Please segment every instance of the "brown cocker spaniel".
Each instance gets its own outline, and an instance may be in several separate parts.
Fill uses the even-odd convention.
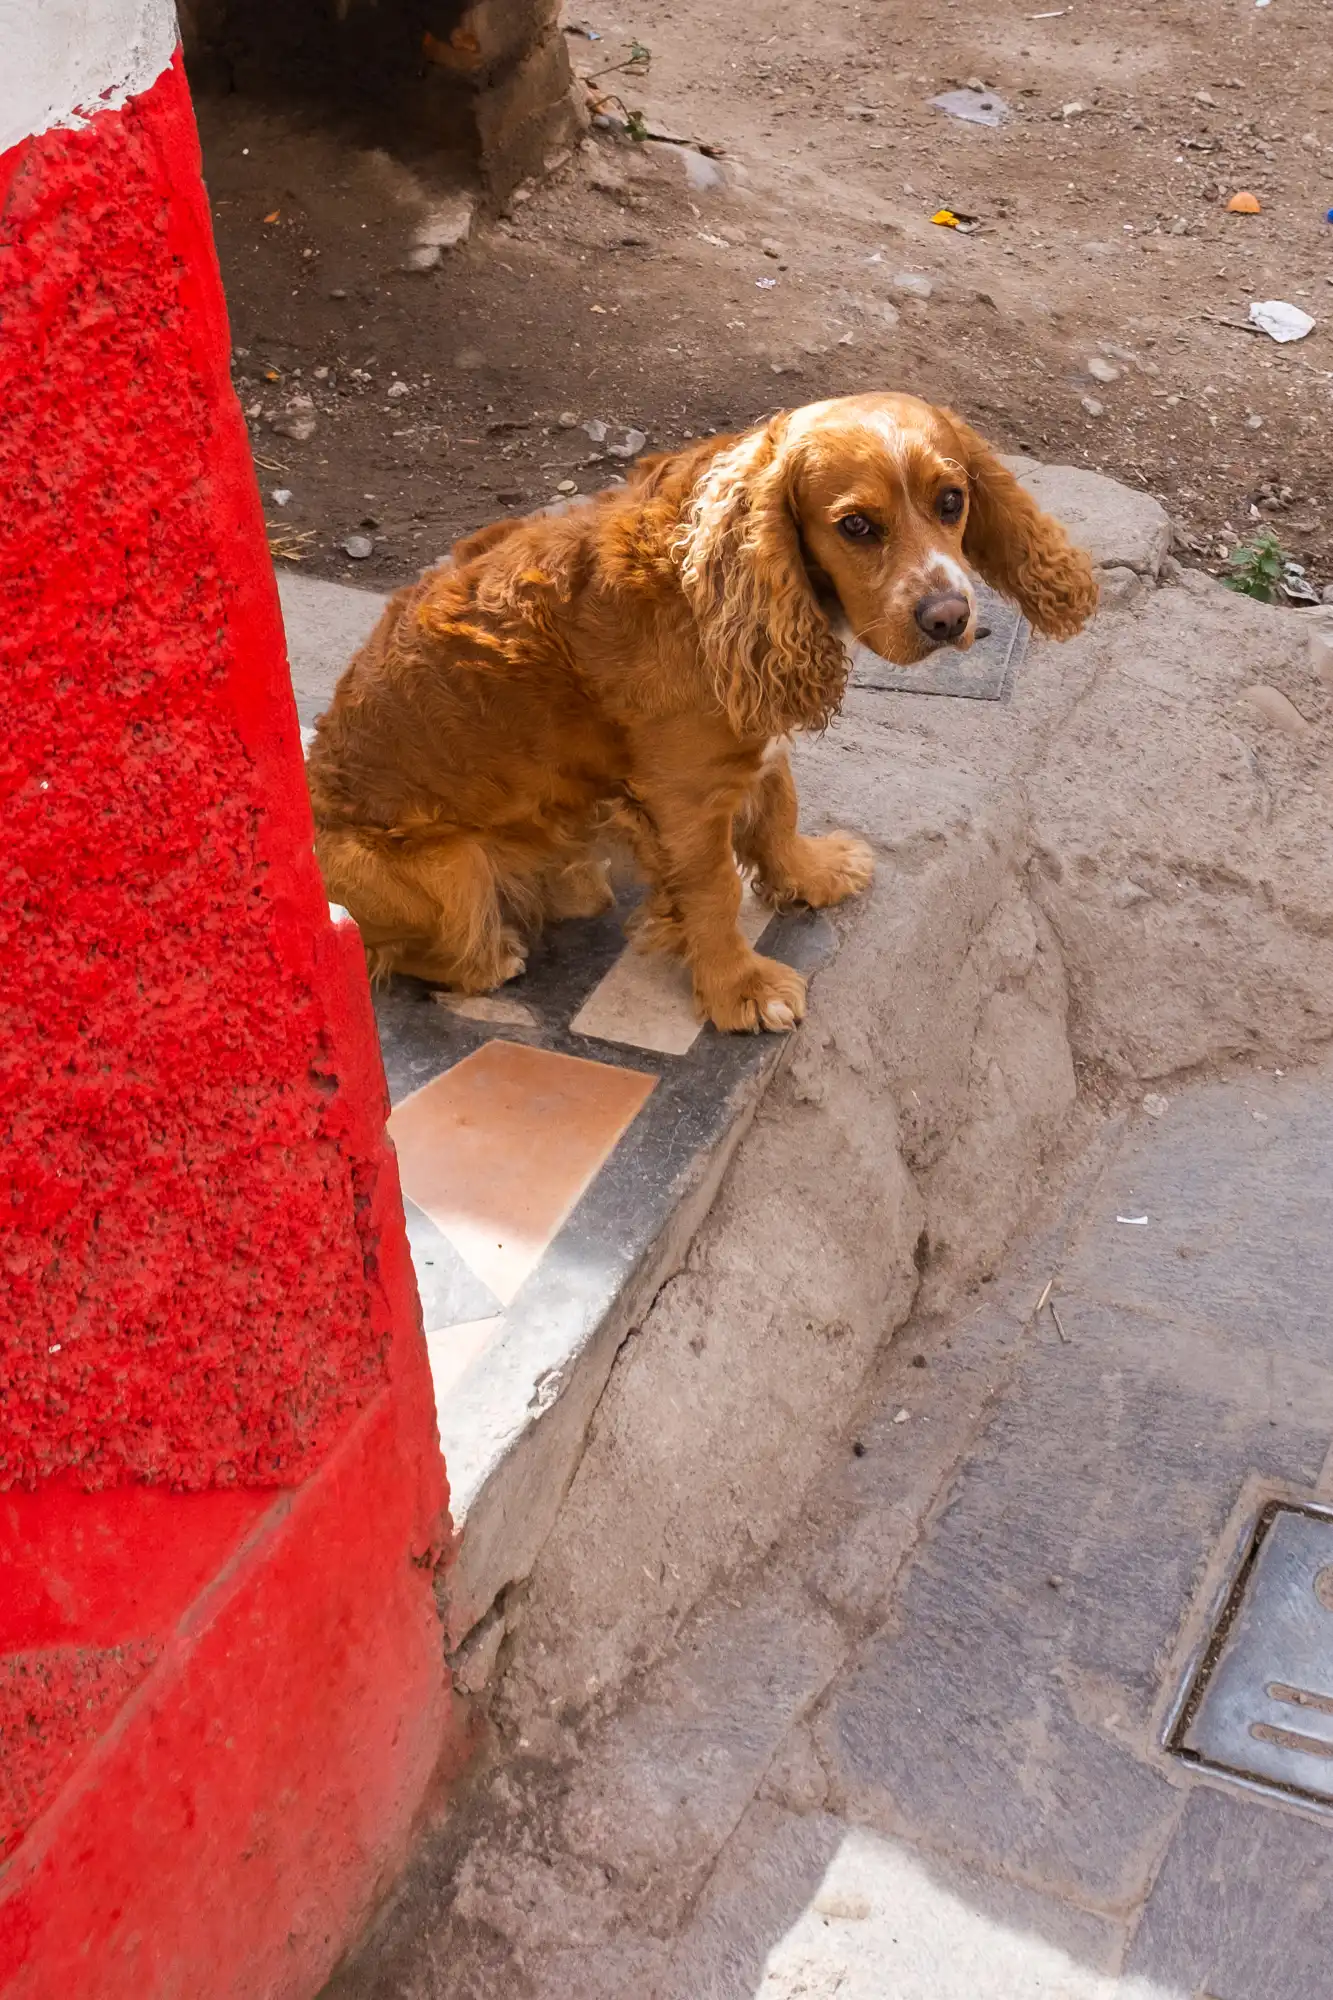
[[[940,645],[970,646],[977,624],[966,564],[1019,605],[1038,631],[1060,639],[1079,631],[1097,602],[1091,565],[960,418],[905,395],[861,394],[778,415],[760,427],[644,462],[631,482],[565,514],[500,523],[459,543],[451,561],[394,597],[321,718],[308,764],[320,862],[329,895],[359,923],[373,976],[399,971],[470,993],[488,992],[524,969],[525,939],[542,918],[591,914],[612,900],[598,844],[614,825],[629,835],[648,884],[638,939],[688,963],[700,1012],[723,1030],[790,1029],[805,1011],[803,978],[750,948],[737,926],[742,868],[769,904],[833,905],[868,885],[874,865],[868,843],[850,833],[802,836],[785,742],[794,732],[826,726],[844,698],[852,639],[894,663],[918,663]]]

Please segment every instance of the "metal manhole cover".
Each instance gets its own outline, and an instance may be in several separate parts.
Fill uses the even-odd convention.
[[[859,688],[992,700],[1001,699],[1026,650],[1030,628],[1016,607],[979,582],[976,586],[980,624],[990,628],[987,638],[977,640],[965,654],[946,647],[915,667],[901,667],[885,661],[865,646],[853,647],[852,684]]]
[[[1333,1805],[1333,1516],[1290,1506],[1275,1509],[1231,1598],[1185,1706],[1173,1747],[1189,1760],[1225,1774]]]

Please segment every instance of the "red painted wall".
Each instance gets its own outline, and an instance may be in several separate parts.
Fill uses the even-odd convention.
[[[378,1167],[345,1146],[346,1112],[318,961],[329,930],[315,865],[272,577],[240,417],[228,381],[228,347],[190,111],[179,85],[164,83],[123,111],[13,150],[1,166],[0,330],[0,640],[8,662],[0,763],[6,830],[0,853],[0,944],[4,965],[3,1118],[15,1151],[5,1220],[3,1334],[7,1394],[0,1477],[9,1486],[67,1470],[90,1486],[138,1475],[185,1488],[298,1480],[383,1382],[391,1313],[365,1280],[367,1204]]]
[[[147,92],[79,129],[50,131],[0,156],[0,663],[5,697],[0,742],[0,1173],[0,1990],[17,1997],[300,1996],[317,1986],[396,1859],[451,1726],[431,1573],[446,1532],[444,1480],[363,965],[356,938],[332,927],[318,874],[277,602],[243,424],[228,381],[229,340],[180,57]]]

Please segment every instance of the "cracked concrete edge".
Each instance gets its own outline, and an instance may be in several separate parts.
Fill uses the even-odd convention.
[[[451,1492],[451,1508],[458,1540],[456,1553],[436,1584],[448,1655],[455,1659],[476,1629],[489,1621],[504,1594],[527,1577],[553,1527],[575,1474],[609,1376],[620,1351],[673,1273],[679,1270],[763,1096],[788,1054],[785,1049],[779,1061],[749,1078],[733,1124],[699,1166],[694,1179],[612,1308],[581,1345],[566,1350],[537,1410],[516,1427],[499,1417],[492,1425],[479,1413],[478,1426],[492,1430],[492,1444],[485,1463],[466,1491]]]
[[[826,1440],[849,1422],[877,1355],[923,1299],[913,1254],[932,1215],[931,1173],[909,1171],[894,1134],[896,1078],[881,1070],[875,1105],[837,1046],[838,1001],[875,953],[863,917],[816,988],[812,1036],[796,1051],[738,1155],[678,1283],[661,1291],[633,1349],[623,1353],[523,1605],[515,1608],[523,1658],[512,1665],[505,1705],[525,1715],[616,1687],[665,1649],[707,1591],[779,1536],[793,1515]],[[997,1164],[1017,1230],[1031,1203],[1048,1144],[1038,1120],[1018,1121]],[[784,1230],[776,1188],[790,1161],[792,1113],[806,1121],[803,1140],[816,1184],[796,1191],[805,1206],[804,1229]],[[964,873],[982,877],[980,929],[1001,901],[1023,895],[1010,854],[1000,866],[983,838]],[[797,1270],[784,1264],[771,1219],[778,1208],[777,1237],[796,1236],[818,1269],[818,1285],[803,1304]],[[971,1066],[975,1016],[955,1049],[960,1071]],[[812,1341],[827,1363],[817,1383],[809,1380]],[[877,1186],[863,1215],[857,1190],[873,1173]],[[935,886],[942,904],[956,885],[947,868]],[[927,897],[918,904],[927,923],[940,909]],[[1064,1036],[1063,1020],[1050,1019],[1052,1037]],[[832,1044],[816,1047],[821,1027]]]

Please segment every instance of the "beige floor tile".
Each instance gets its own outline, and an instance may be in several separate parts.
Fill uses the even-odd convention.
[[[398,1104],[390,1119],[404,1193],[437,1224],[471,1269],[508,1305],[651,1092],[657,1078],[635,1071],[495,1039]]]
[[[426,1342],[437,1410],[442,1406],[448,1395],[478,1357],[498,1335],[504,1323],[504,1314],[496,1314],[484,1318],[426,1331]]]
[[[673,1055],[687,1054],[701,1031],[702,1024],[696,1015],[689,972],[680,961],[657,954],[645,954],[630,946],[625,950],[572,1019],[571,1031],[598,1039]],[[755,945],[774,914],[746,888],[738,922],[748,942]]]

